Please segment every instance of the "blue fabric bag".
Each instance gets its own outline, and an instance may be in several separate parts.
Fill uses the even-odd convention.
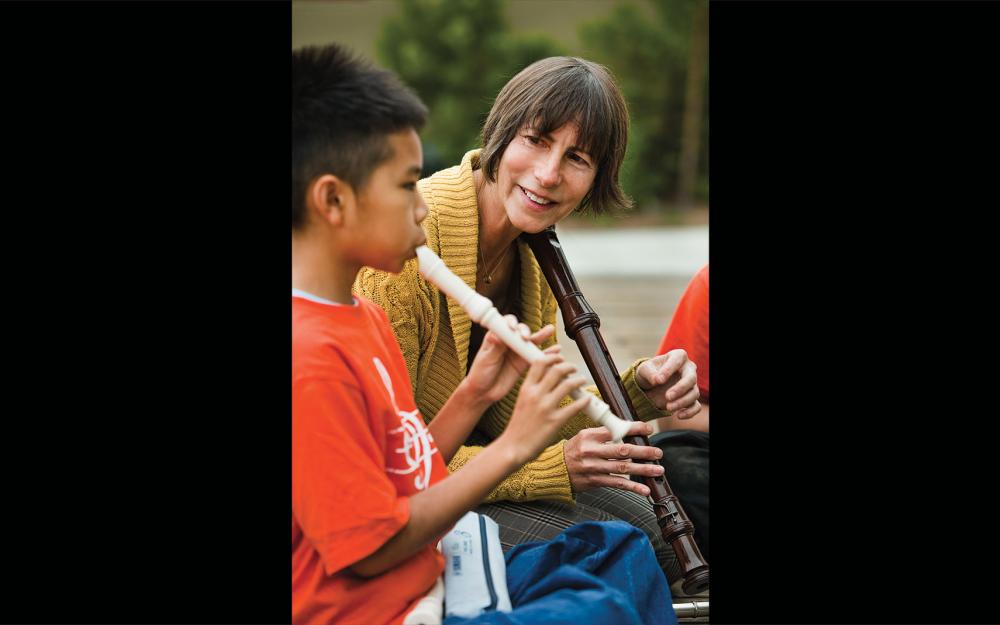
[[[470,619],[454,616],[446,618],[443,625],[495,624],[500,625],[677,625],[669,587],[646,535],[626,522],[583,522],[564,531],[551,541],[517,545],[506,554],[507,583],[513,608],[511,612],[488,611]]]

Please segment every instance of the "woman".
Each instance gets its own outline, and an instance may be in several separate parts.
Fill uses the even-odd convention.
[[[511,313],[545,338],[544,347],[555,342],[553,326],[558,306],[528,246],[517,238],[521,232],[539,232],[575,210],[603,211],[631,204],[617,183],[627,141],[628,115],[624,100],[606,68],[579,58],[551,57],[534,63],[518,74],[500,91],[483,128],[483,149],[467,152],[460,165],[439,172],[417,183],[430,212],[424,223],[429,246],[451,270],[491,300],[503,314]],[[608,446],[609,434],[581,414],[571,419],[542,455],[502,482],[478,510],[499,522],[503,547],[553,537],[571,524],[589,520],[624,519],[646,532],[671,583],[679,577],[679,569],[658,528],[645,485],[614,474],[661,475],[661,465],[633,463],[627,461],[659,459],[660,449],[623,444]],[[465,375],[486,331],[471,322],[464,310],[419,276],[414,260],[398,276],[363,268],[354,288],[386,309],[405,357],[418,405],[426,421],[432,419]],[[634,363],[621,377],[642,422],[672,414],[684,420],[700,410],[695,366],[681,349]],[[504,430],[513,410],[519,386],[485,412],[468,444],[454,456],[449,468],[455,471]],[[652,429],[643,422],[632,424],[631,433],[650,434]]]

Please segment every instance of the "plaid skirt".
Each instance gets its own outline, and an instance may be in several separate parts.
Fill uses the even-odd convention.
[[[505,501],[480,505],[474,510],[493,519],[499,525],[501,546],[505,552],[516,545],[530,542],[552,540],[564,530],[576,524],[588,521],[624,521],[644,532],[652,544],[657,561],[671,584],[681,578],[681,571],[672,548],[667,545],[662,536],[651,504],[648,499],[630,492],[608,487],[600,487],[578,494],[576,505],[550,501],[513,502]]]

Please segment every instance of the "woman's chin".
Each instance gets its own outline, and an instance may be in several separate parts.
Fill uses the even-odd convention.
[[[522,232],[532,234],[543,231],[554,223],[553,216],[547,214],[543,215],[531,214],[519,207],[518,209],[507,211],[510,223],[517,229]]]
[[[536,234],[545,230],[553,224],[549,224],[547,225],[535,226],[528,228],[522,229],[522,232],[528,234]]]

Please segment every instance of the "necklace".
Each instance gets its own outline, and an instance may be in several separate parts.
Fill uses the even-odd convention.
[[[488,269],[485,259],[483,256],[481,246],[479,250],[479,255],[483,262],[483,268],[485,272],[484,278],[484,282],[488,284],[492,283],[493,277],[493,273],[499,266],[511,246],[508,245],[498,259],[495,264],[492,270]]]

